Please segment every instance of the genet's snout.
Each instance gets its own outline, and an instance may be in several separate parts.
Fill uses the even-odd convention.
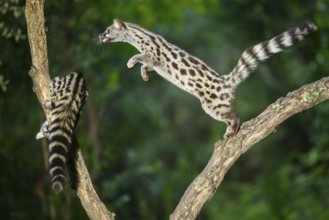
[[[107,42],[106,41],[106,33],[105,32],[101,34],[99,34],[99,41],[103,43]]]

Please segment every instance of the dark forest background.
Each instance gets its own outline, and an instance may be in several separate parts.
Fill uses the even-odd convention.
[[[308,19],[313,20],[320,29],[297,45],[261,64],[255,73],[238,88],[234,104],[243,122],[256,116],[278,98],[303,85],[328,75],[329,63],[329,0],[279,0],[275,1],[255,0],[250,1],[236,0],[183,0],[179,1],[167,0],[106,1],[73,0],[69,1],[45,1],[45,11],[50,71],[52,77],[64,75],[72,71],[81,71],[89,84],[90,96],[76,131],[77,136],[94,184],[100,197],[110,210],[116,213],[116,219],[168,219],[188,185],[207,163],[216,141],[222,138],[226,125],[212,119],[204,113],[197,99],[170,84],[154,72],[150,74],[150,83],[141,80],[139,66],[129,70],[125,64],[136,51],[132,46],[122,43],[98,45],[98,36],[116,18],[138,24],[164,36],[168,40],[203,60],[219,72],[225,74],[231,70],[245,48],[270,38]],[[198,219],[214,220],[221,219],[285,219],[290,220],[329,219],[329,102],[325,102],[286,121],[277,131],[250,150],[233,166],[214,196],[202,210]],[[24,1],[17,0],[0,1],[0,210],[2,219],[88,219],[75,193],[68,185],[63,194],[55,195],[50,188],[47,166],[47,147],[45,141],[35,141],[35,136],[45,118],[32,87],[32,81],[28,74],[31,63],[24,13]]]

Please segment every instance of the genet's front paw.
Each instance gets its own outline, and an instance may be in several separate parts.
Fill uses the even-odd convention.
[[[37,133],[36,138],[36,139],[40,139],[45,137],[48,138],[49,138],[49,124],[47,120],[42,124],[42,125],[39,132]]]
[[[127,63],[127,67],[130,68],[134,67],[137,62],[135,59],[135,57],[133,57],[129,59]]]
[[[149,75],[148,77],[147,73],[143,74],[142,73],[142,78],[145,82],[149,82]]]
[[[146,82],[150,81],[149,80],[148,72],[153,71],[153,67],[149,66],[144,64],[143,66],[142,64],[141,71],[141,75],[142,79]]]

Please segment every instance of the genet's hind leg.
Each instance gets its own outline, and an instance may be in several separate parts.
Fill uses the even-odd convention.
[[[145,64],[144,63],[141,67],[141,75],[144,81],[147,81],[145,82],[149,81],[149,79],[148,72],[153,71],[153,67],[151,66],[149,66]]]
[[[233,108],[226,104],[218,104],[217,106],[213,106],[212,103],[208,103],[203,101],[201,101],[203,110],[216,120],[225,122],[227,124],[227,128],[225,134],[224,133],[224,138],[228,138],[234,136],[237,132],[239,128],[240,122],[239,116],[238,115]]]
[[[227,127],[226,131],[224,135],[225,138],[229,138],[233,136],[238,132],[240,124],[240,120],[238,115],[234,109],[229,109],[231,110],[225,113],[221,116],[223,120],[227,125]]]
[[[151,58],[149,57],[152,57],[148,54],[147,53],[143,54],[137,54],[132,57],[128,60],[127,65],[128,68],[132,68],[134,66],[138,63],[140,63],[142,64],[141,69],[141,75],[144,81],[149,81],[149,78],[147,73],[153,70],[153,66],[154,64]]]

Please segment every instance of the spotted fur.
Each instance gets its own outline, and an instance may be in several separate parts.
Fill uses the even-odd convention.
[[[216,120],[223,121],[227,124],[227,129],[224,137],[232,137],[237,131],[239,127],[239,117],[230,104],[234,98],[234,92],[236,88],[243,80],[247,78],[260,62],[264,60],[301,40],[306,36],[318,28],[312,22],[308,21],[281,34],[267,41],[258,44],[245,50],[234,69],[228,75],[220,75],[202,61],[176,46],[166,41],[163,37],[134,24],[114,19],[113,25],[109,26],[104,33],[99,35],[99,39],[101,43],[112,42],[126,42],[132,45],[138,49],[140,53],[130,58],[127,64],[128,68],[132,68],[137,63],[141,63],[141,75],[144,80],[148,82],[148,72],[154,70],[160,75],[178,87],[186,91],[200,99],[203,110]]]

